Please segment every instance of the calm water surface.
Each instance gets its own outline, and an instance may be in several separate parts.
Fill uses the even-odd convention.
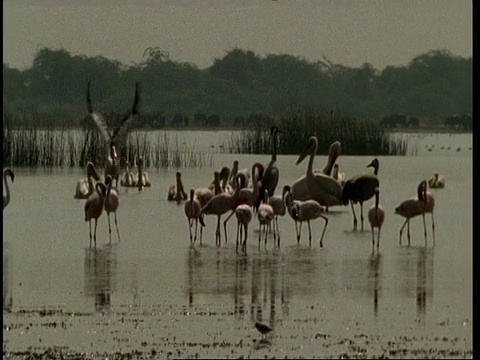
[[[366,220],[365,231],[352,232],[353,220],[350,207],[331,207],[323,248],[319,247],[319,238],[324,225],[322,220],[312,221],[312,246],[308,247],[308,230],[304,225],[301,242],[297,245],[293,220],[287,216],[280,219],[281,248],[274,248],[270,238],[266,248],[258,246],[258,223],[255,218],[248,230],[247,256],[235,254],[236,220],[233,216],[228,225],[228,243],[215,247],[216,216],[207,216],[202,243],[191,248],[183,205],[165,201],[168,189],[175,182],[175,169],[164,170],[148,169],[152,187],[143,191],[121,188],[118,215],[121,238],[119,243],[114,230],[109,244],[106,213],[99,220],[96,249],[89,249],[88,224],[84,220],[83,201],[72,199],[76,181],[83,176],[81,169],[52,171],[15,169],[15,183],[11,186],[12,200],[3,213],[4,257],[4,320],[3,339],[4,355],[24,351],[42,352],[49,348],[66,353],[70,351],[100,358],[106,353],[133,353],[156,357],[329,357],[472,357],[472,164],[472,135],[447,135],[412,136],[410,140],[418,149],[418,156],[394,157],[380,156],[381,204],[386,212],[379,253],[372,254],[370,228]],[[436,247],[432,246],[431,216],[427,216],[428,244],[425,248],[421,217],[411,220],[411,246],[399,245],[399,231],[404,219],[392,213],[402,200],[415,195],[418,182],[436,172],[444,174],[447,188],[432,191],[436,199],[435,218]],[[277,163],[281,174],[277,193],[284,184],[291,184],[306,172],[306,161],[295,167],[296,156],[279,156]],[[212,168],[180,170],[186,190],[206,185],[213,179]],[[269,162],[270,155],[229,155],[215,153],[215,169],[230,165],[238,158],[241,167],[250,167],[254,161]],[[338,163],[347,178],[364,171],[372,157],[339,156]],[[186,132],[186,142],[196,141],[206,148],[220,145],[222,138],[215,133],[195,138]],[[256,320],[271,324],[276,330],[264,340],[253,327]],[[320,149],[315,166],[321,168],[326,161],[325,149]],[[374,202],[370,201],[364,205],[365,214]]]

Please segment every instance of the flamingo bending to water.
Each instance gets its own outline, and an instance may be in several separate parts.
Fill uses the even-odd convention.
[[[12,185],[14,181],[14,172],[8,167],[3,170],[3,179],[5,186],[6,191],[6,195],[3,196],[3,209],[5,209],[9,203],[10,201],[10,191],[9,186],[7,181],[7,177],[8,175],[11,179]]]

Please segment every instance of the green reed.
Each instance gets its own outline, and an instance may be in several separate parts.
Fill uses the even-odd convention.
[[[343,155],[406,155],[408,145],[406,140],[396,139],[376,122],[362,120],[320,111],[310,110],[302,111],[292,111],[277,118],[275,123],[283,133],[279,138],[277,153],[282,154],[298,154],[305,146],[310,136],[315,135],[318,140],[319,152],[327,151],[331,143],[337,140],[341,142]],[[266,121],[262,123],[256,123],[252,130],[244,130],[238,133],[233,133],[223,146],[226,151],[232,153],[271,153],[272,146],[269,131],[272,121]]]

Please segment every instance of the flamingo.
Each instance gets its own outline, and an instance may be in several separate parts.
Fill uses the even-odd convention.
[[[128,162],[126,164],[126,171],[123,173],[122,178],[120,181],[120,185],[126,187],[134,187],[135,185],[134,175],[130,170]]]
[[[98,219],[101,215],[103,213],[105,197],[107,189],[104,183],[100,182],[96,182],[95,187],[96,191],[88,197],[84,205],[85,221],[89,221],[90,248],[92,244],[91,220],[93,219],[95,220],[94,235],[93,235],[95,247],[96,247],[96,235],[97,223]]]
[[[261,186],[259,190],[259,195],[256,200],[253,208],[257,211],[262,200],[264,191],[267,190],[268,192],[268,196],[273,196],[278,183],[279,177],[279,171],[276,165],[277,157],[277,142],[278,134],[282,133],[277,126],[272,126],[270,130],[270,134],[273,144],[273,148],[271,160],[266,168],[261,180]]]
[[[111,243],[111,232],[110,213],[114,212],[114,220],[118,239],[120,242],[120,235],[117,220],[117,210],[119,206],[119,196],[117,188],[112,188],[113,179],[111,175],[107,174],[105,177],[105,184],[107,188],[106,194],[104,202],[104,207],[107,214],[108,223],[109,229],[109,238]]]
[[[134,178],[135,182],[135,186],[138,187],[139,191],[143,189],[145,187],[151,187],[151,184],[149,180],[148,173],[144,171],[143,170],[144,162],[143,157],[139,157],[138,162],[138,171],[135,175]]]
[[[184,205],[184,211],[186,216],[188,220],[190,240],[191,242],[195,243],[197,238],[197,233],[198,221],[201,215],[201,204],[199,200],[195,196],[195,189],[190,189],[190,197],[189,201],[186,201]],[[201,224],[200,231],[200,244],[202,241],[202,232],[203,228]],[[192,228],[195,221],[195,233],[193,238],[192,234]]]
[[[379,249],[380,237],[380,233],[385,217],[385,212],[379,204],[379,190],[378,187],[375,191],[375,206],[371,207],[368,213],[368,218],[371,226],[372,236],[372,252],[374,249],[375,244],[374,231],[374,227],[378,228],[377,241],[377,249]]]
[[[214,193],[214,195],[217,195],[223,192],[224,192],[220,183],[220,174],[218,171],[214,171],[214,179],[212,183],[208,186],[208,189]]]
[[[208,201],[214,196],[213,192],[207,187],[203,187],[195,189],[195,197],[200,203],[201,207],[205,206]]]
[[[325,211],[317,201],[311,199],[303,201],[293,199],[293,195],[289,191],[286,195],[285,199],[289,213],[292,218],[296,223],[300,222],[299,230],[297,234],[297,243],[299,243],[301,236],[301,226],[303,222],[307,222],[309,233],[309,246],[311,246],[311,228],[310,221],[321,217],[325,220],[325,224],[320,238],[320,247],[323,247],[323,240],[327,225],[328,225],[328,218],[321,214]],[[297,223],[296,225],[295,225],[297,230]]]
[[[235,178],[238,172],[239,173],[243,173],[245,177],[245,186],[249,186],[248,185],[250,178],[250,173],[248,169],[249,168],[246,168],[239,170],[239,162],[238,160],[234,160],[232,168],[230,172],[230,175],[228,179],[228,183],[232,188],[232,190],[235,186]]]
[[[260,204],[257,211],[257,219],[258,217],[260,227],[259,232],[259,246],[260,248],[261,239],[262,227],[265,235],[265,249],[266,247],[268,234],[271,229],[271,224],[274,218],[274,214],[272,206],[268,204],[269,196],[268,189],[264,189],[264,198],[263,203]]]
[[[97,171],[93,163],[89,161],[86,166],[86,171],[87,177],[82,179],[78,180],[73,197],[75,199],[86,199],[95,191],[93,182],[92,178],[96,180],[96,181],[100,181],[100,176]]]
[[[354,208],[354,204],[358,202],[360,203],[361,211],[361,231],[364,231],[363,203],[373,197],[375,193],[375,189],[379,188],[378,172],[379,166],[379,162],[376,157],[367,167],[374,167],[374,173],[363,173],[355,176],[346,181],[343,187],[342,200],[344,205],[348,205],[349,200],[354,218],[353,230],[357,230],[357,220]]]
[[[3,196],[3,209],[5,209],[9,203],[10,201],[10,193],[9,186],[7,181],[7,177],[8,175],[11,179],[12,185],[14,181],[14,172],[8,167],[3,170],[3,179],[5,186],[6,191],[6,195]]]
[[[219,174],[219,184],[222,190],[222,192],[225,192],[226,191],[230,193],[233,193],[234,189],[230,187],[228,183],[228,179],[230,174],[230,170],[228,167],[224,166],[221,170]]]
[[[434,247],[435,243],[435,231],[434,214],[435,200],[431,192],[427,191],[427,183],[424,179],[421,184],[422,184],[422,191],[423,189],[421,200],[421,207],[424,226],[425,240],[425,244],[427,244],[427,233],[425,219],[425,214],[430,212],[432,220],[432,228],[433,244]]]
[[[444,188],[445,186],[445,181],[443,177],[437,173],[433,173],[435,174],[428,180],[428,186],[431,188]]]
[[[216,246],[221,246],[221,239],[220,224],[221,216],[228,211],[232,209],[236,202],[238,198],[240,190],[240,173],[237,177],[237,186],[233,194],[223,193],[218,194],[214,196],[202,207],[201,212],[203,214],[212,214],[217,215],[216,242]],[[200,220],[201,224],[204,221]]]
[[[332,169],[341,151],[341,144],[339,141],[335,141],[330,145],[329,149],[329,153],[327,162],[324,167],[320,170],[314,170],[315,175],[317,173],[324,174],[330,176],[332,173]],[[307,180],[306,174],[303,175],[294,182],[291,188],[291,191],[295,200],[307,200],[312,198],[308,189]]]
[[[231,214],[225,219],[224,224],[225,241],[227,241],[227,223],[231,217],[235,214],[235,207],[241,204],[246,204],[250,206],[253,206],[258,196],[259,192],[258,186],[259,174],[263,169],[263,165],[257,162],[252,165],[253,184],[253,188],[241,187],[237,201],[232,210]],[[242,185],[244,185],[246,181],[245,177],[244,172],[238,172],[236,175],[240,177]]]
[[[278,236],[278,248],[280,245],[280,235],[278,221],[278,216],[284,216],[286,212],[285,199],[285,194],[290,191],[290,186],[286,185],[282,188],[282,195],[275,195],[269,198],[268,203],[272,208],[274,212],[274,226],[273,228],[274,240],[275,242]]]
[[[307,186],[312,200],[316,200],[319,204],[327,207],[342,204],[342,186],[334,179],[330,176],[319,172],[313,173],[313,164],[318,145],[317,137],[311,136],[306,146],[297,160],[296,165],[300,164],[307,155],[311,155],[307,167],[306,176]]]
[[[105,140],[109,142],[109,150],[107,160],[105,167],[105,173],[112,175],[112,179],[115,179],[117,187],[120,170],[120,163],[117,151],[117,146],[125,143],[130,128],[137,116],[138,112],[138,106],[140,99],[139,95],[138,82],[135,85],[134,101],[130,113],[123,118],[120,125],[112,129],[108,128],[106,120],[100,113],[93,111],[90,93],[90,86],[91,82],[89,79],[87,86],[87,90],[86,97],[88,114]]]
[[[176,175],[176,185],[173,185],[169,188],[167,196],[167,200],[169,201],[173,201],[180,202],[184,200],[187,200],[187,195],[185,191],[184,190],[183,184],[181,178],[181,172],[177,170]]]
[[[424,180],[420,182],[417,188],[417,196],[405,200],[397,207],[395,209],[394,213],[406,218],[406,219],[400,230],[399,244],[401,245],[402,239],[402,233],[405,226],[407,226],[407,233],[408,245],[410,245],[410,219],[420,215],[424,215],[426,207],[422,206],[422,202],[428,201],[425,193],[426,191],[426,181]],[[425,218],[424,222],[425,244],[427,240]],[[433,218],[433,212],[432,214],[432,220]]]
[[[242,228],[244,233],[244,238],[242,244],[242,251],[246,254],[246,244],[248,236],[248,226],[251,221],[253,217],[253,211],[251,206],[247,204],[242,204],[237,206],[235,210],[235,214],[237,219],[237,224],[236,247],[236,251],[238,254],[239,234],[241,239],[242,233]]]

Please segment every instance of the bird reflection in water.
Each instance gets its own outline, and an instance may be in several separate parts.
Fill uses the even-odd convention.
[[[114,282],[116,271],[117,260],[116,259],[116,244],[107,244],[102,248],[85,248],[84,275],[85,296],[88,298],[94,297],[95,309],[98,312],[107,312],[110,310],[111,302],[111,294],[114,289]]]
[[[12,261],[12,250],[10,244],[4,241],[3,246],[3,310],[10,312],[12,311],[13,302],[12,287],[13,282],[12,269],[13,262]]]
[[[375,318],[379,317],[378,316],[379,290],[380,290],[380,281],[382,269],[381,262],[381,255],[378,253],[372,252],[369,263],[369,281],[373,281],[373,292],[374,314]]]

